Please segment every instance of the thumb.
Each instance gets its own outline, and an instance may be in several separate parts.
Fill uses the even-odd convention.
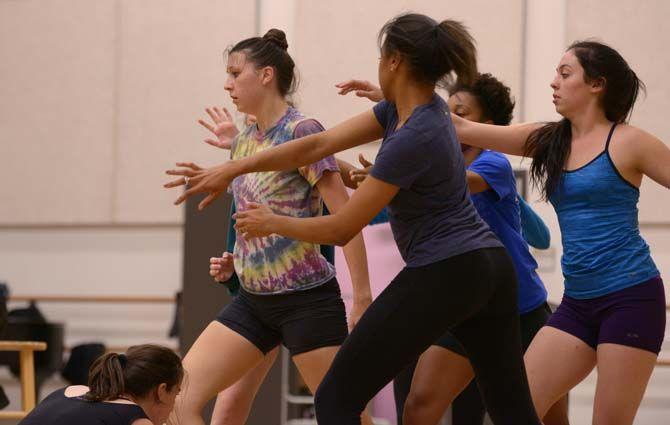
[[[254,202],[249,202],[247,205],[247,209],[258,209],[262,207],[262,204],[261,204]]]

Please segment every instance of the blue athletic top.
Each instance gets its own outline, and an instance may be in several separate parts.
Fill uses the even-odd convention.
[[[639,199],[639,190],[623,178],[616,168],[609,154],[609,145],[616,123],[608,135],[605,150],[590,162],[579,169],[563,172],[559,187],[549,198],[556,211],[562,235],[563,253],[561,262],[565,281],[565,294],[573,298],[586,299],[602,296],[646,281],[660,274],[650,255],[649,247],[639,233],[637,204]]]
[[[519,281],[518,301],[520,314],[530,312],[546,302],[547,292],[541,280],[536,271],[538,265],[530,253],[528,244],[522,236],[519,205],[514,174],[512,167],[508,159],[501,153],[485,150],[469,165],[468,170],[478,174],[487,182],[491,189],[471,195],[472,202],[482,218],[505,246],[513,261]]]

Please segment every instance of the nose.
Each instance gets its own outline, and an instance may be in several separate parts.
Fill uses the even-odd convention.
[[[232,91],[233,87],[233,84],[231,76],[227,77],[225,82],[224,85],[224,89],[228,91]]]
[[[558,88],[558,76],[554,76],[556,77],[551,81],[550,86],[552,89],[557,90]]]

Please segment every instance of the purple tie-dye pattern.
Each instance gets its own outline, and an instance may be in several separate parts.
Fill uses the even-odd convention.
[[[234,255],[235,269],[245,290],[257,294],[273,294],[307,289],[323,284],[335,276],[334,267],[320,254],[319,245],[290,239],[277,235],[247,240],[238,235]],[[334,157],[328,157],[318,162],[296,170],[276,172],[262,172],[246,174],[233,180],[231,187],[238,211],[246,210],[249,202],[261,203],[269,206],[275,213],[297,217],[308,217],[320,215],[322,208],[321,198],[314,187],[325,171],[338,171]],[[281,144],[287,141],[324,130],[316,120],[308,120],[294,108],[290,108],[276,125],[264,134],[259,131],[256,125],[248,127],[239,134],[233,143],[231,154],[232,159],[244,157]]]

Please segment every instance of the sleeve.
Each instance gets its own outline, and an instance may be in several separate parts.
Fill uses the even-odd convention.
[[[405,128],[401,128],[383,142],[370,173],[373,177],[404,189],[409,189],[418,178],[428,170],[430,166],[428,154],[426,150],[427,143],[423,135],[410,129]]]
[[[387,100],[382,100],[376,104],[373,108],[373,112],[382,127],[386,130],[388,119],[388,113],[391,105]]]
[[[521,196],[518,197],[519,203],[522,235],[528,244],[538,249],[545,249],[549,248],[551,241],[550,231],[542,219],[526,202]]]
[[[487,152],[483,152],[467,169],[481,176],[496,194],[499,200],[512,196],[516,196],[516,182],[511,165],[507,159],[502,154]]]
[[[335,157],[331,155],[316,162],[299,168],[298,171],[309,183],[312,186],[316,185],[323,175],[325,171],[339,172]],[[296,139],[324,131],[324,127],[316,120],[312,119],[307,119],[297,124],[294,133],[294,138]]]

